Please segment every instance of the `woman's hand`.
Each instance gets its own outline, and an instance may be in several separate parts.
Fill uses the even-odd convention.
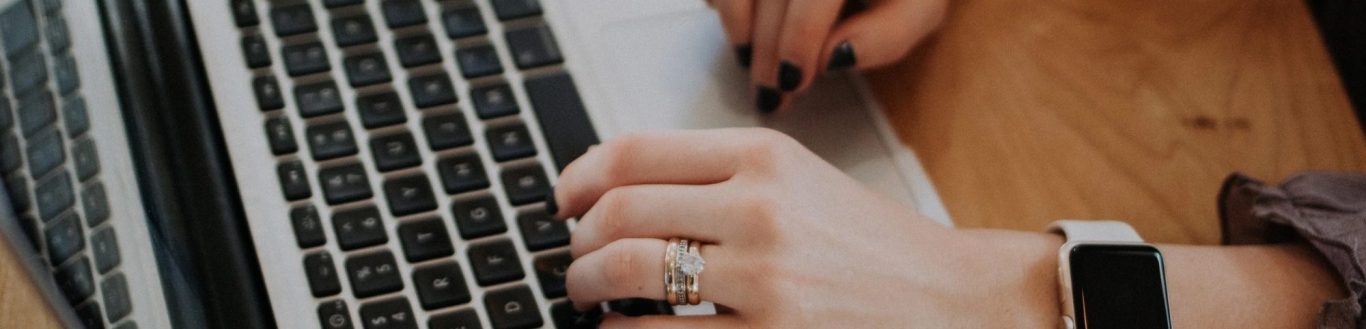
[[[609,317],[603,327],[642,328],[747,327],[751,328],[902,327],[914,324],[932,327],[978,325],[1017,327],[1022,322],[1001,322],[990,314],[1030,308],[1029,314],[1015,314],[1009,321],[1033,320],[1035,324],[1056,319],[1056,281],[1051,281],[1058,239],[1036,234],[965,233],[943,227],[863,187],[785,135],[766,129],[726,129],[722,130],[649,132],[621,136],[593,149],[565,169],[554,194],[559,218],[581,216],[571,241],[571,252],[576,259],[567,273],[568,296],[581,308],[621,298],[664,299],[664,256],[667,239],[677,237],[702,241],[701,255],[707,263],[699,281],[701,299],[716,303],[721,314],[710,316]],[[1024,296],[1038,300],[1019,302]]]
[[[890,64],[900,59],[941,23],[946,11],[946,0],[706,0],[719,14],[730,44],[736,51],[742,66],[750,67],[752,84],[756,91],[756,106],[760,112],[772,112],[787,103],[787,93],[804,91],[811,83],[815,75],[823,71],[853,68],[865,69]]]

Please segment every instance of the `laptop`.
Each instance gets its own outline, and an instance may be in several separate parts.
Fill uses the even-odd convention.
[[[304,0],[132,1],[0,0],[0,156],[12,216],[4,216],[11,246],[26,254],[68,321],[89,327],[480,328],[591,327],[567,303],[563,283],[573,222],[554,221],[545,215],[543,201],[559,170],[596,143],[622,133],[655,129],[763,126],[786,132],[856,179],[948,225],[948,216],[913,153],[899,142],[858,75],[826,75],[786,113],[766,117],[754,111],[747,76],[732,57],[715,14],[701,1],[637,0]],[[707,313],[708,309],[673,308],[653,300],[622,300],[603,304],[599,310],[635,315]]]

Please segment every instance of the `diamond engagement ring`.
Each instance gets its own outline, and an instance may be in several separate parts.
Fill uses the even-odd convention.
[[[665,253],[664,272],[665,299],[672,305],[695,305],[700,303],[701,299],[698,290],[698,276],[703,270],[705,263],[700,255],[700,242],[677,238],[671,238],[668,242]]]

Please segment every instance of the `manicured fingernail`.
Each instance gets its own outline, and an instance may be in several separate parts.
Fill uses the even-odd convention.
[[[847,41],[842,41],[833,51],[829,62],[827,68],[828,71],[833,71],[845,69],[853,67],[856,65],[856,59],[854,50],[851,44]]]
[[[802,73],[801,69],[791,62],[785,60],[780,63],[780,69],[778,79],[780,86],[783,91],[793,91],[799,86],[802,80]]]
[[[778,90],[770,87],[761,86],[757,88],[756,99],[756,104],[758,111],[765,114],[774,112],[780,104],[782,95]]]
[[[740,65],[745,68],[749,68],[751,66],[752,58],[752,47],[749,43],[735,47],[735,53]]]
[[[555,198],[555,192],[553,186],[547,193],[545,197],[545,208],[547,213],[553,216],[557,214],[559,210]]]

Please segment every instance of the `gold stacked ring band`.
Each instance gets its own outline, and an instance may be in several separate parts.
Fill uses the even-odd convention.
[[[701,242],[680,238],[671,238],[668,242],[664,257],[664,289],[665,300],[671,305],[698,305],[701,301],[699,290],[699,276],[705,264],[700,255]]]

